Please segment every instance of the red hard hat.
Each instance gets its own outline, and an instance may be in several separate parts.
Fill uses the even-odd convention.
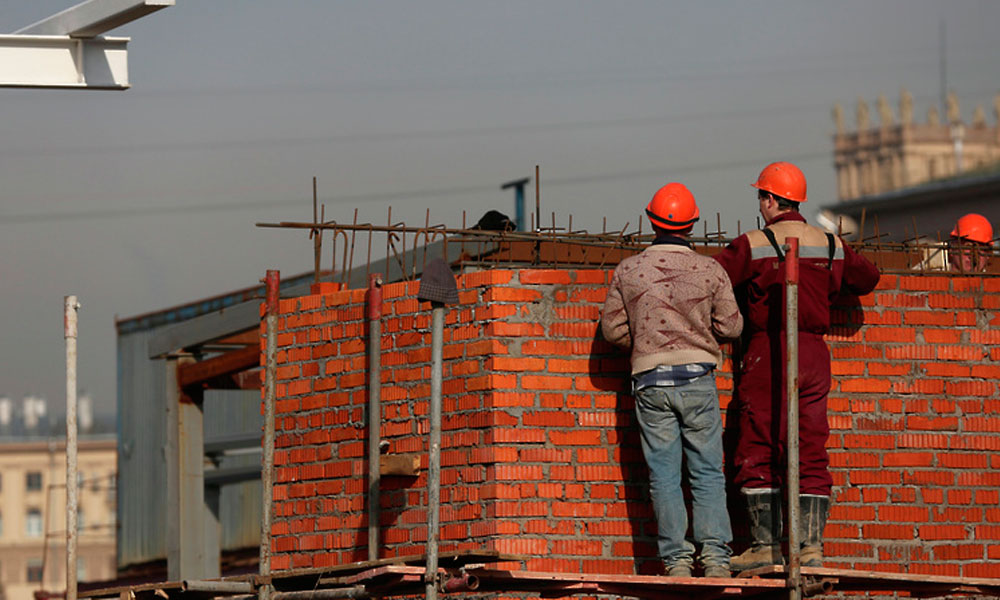
[[[661,187],[654,195],[647,206],[646,213],[652,223],[657,227],[668,230],[683,230],[694,224],[699,218],[699,211],[692,193],[682,184],[674,182]]]
[[[806,178],[799,168],[788,162],[779,161],[770,164],[761,171],[757,181],[751,185],[755,188],[765,191],[794,202],[807,202],[807,191]]]
[[[993,230],[989,221],[982,215],[975,213],[970,213],[959,218],[951,236],[985,244],[990,244],[993,238]]]

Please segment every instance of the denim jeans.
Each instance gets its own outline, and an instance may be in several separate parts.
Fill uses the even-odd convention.
[[[693,540],[701,546],[700,556],[702,565],[729,566],[731,551],[728,544],[732,540],[723,469],[722,430],[718,398],[713,372],[684,385],[673,387],[660,386],[648,387],[635,392],[636,414],[640,425],[642,447],[650,474],[650,490],[658,527],[658,549],[665,566],[692,565],[695,546],[685,538],[688,522],[681,486],[682,451],[686,459],[692,498]]]

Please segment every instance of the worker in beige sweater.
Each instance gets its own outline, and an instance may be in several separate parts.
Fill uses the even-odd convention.
[[[642,253],[623,260],[616,268],[601,316],[603,337],[614,344],[631,349],[632,388],[644,455],[649,468],[651,497],[658,528],[658,550],[668,577],[691,577],[696,543],[700,548],[699,558],[706,577],[729,577],[731,528],[727,510],[723,462],[721,417],[714,371],[721,361],[720,339],[736,338],[742,330],[742,320],[728,276],[717,262],[694,251],[687,240],[699,213],[693,194],[682,183],[669,183],[656,192],[645,210],[657,237]],[[692,497],[693,543],[686,538],[688,522],[681,486],[682,453],[686,456]]]

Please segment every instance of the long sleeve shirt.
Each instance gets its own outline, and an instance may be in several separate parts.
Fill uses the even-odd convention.
[[[698,254],[687,245],[657,244],[647,248],[641,253],[625,259],[616,267],[602,313],[601,326],[605,339],[617,345],[631,349],[632,374],[644,372],[661,365],[676,365],[698,363],[721,364],[721,352],[718,339],[735,338],[741,333],[743,322],[726,272],[711,258]]]

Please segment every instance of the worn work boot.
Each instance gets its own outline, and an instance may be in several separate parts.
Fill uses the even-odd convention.
[[[692,577],[692,570],[690,566],[685,564],[676,564],[672,566],[665,566],[665,572],[667,577]]]
[[[800,562],[802,566],[815,567],[821,567],[823,558],[823,535],[829,510],[830,500],[828,496],[812,495],[800,495],[801,526],[801,544]]]
[[[722,565],[710,565],[705,567],[704,572],[704,577],[713,578],[731,578],[731,573],[730,568]]]
[[[745,552],[731,559],[731,569],[736,572],[772,565],[784,565],[780,544],[782,525],[781,497],[778,492],[769,490],[761,493],[743,493],[747,506],[750,519],[750,532],[753,539],[752,546]]]

